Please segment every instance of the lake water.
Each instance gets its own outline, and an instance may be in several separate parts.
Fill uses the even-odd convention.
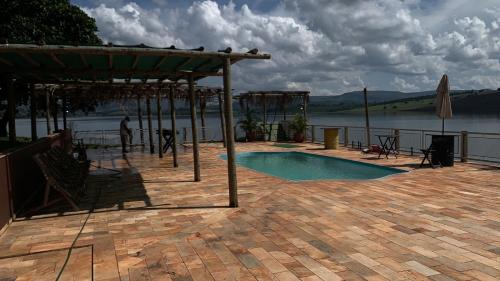
[[[427,148],[431,142],[432,135],[441,130],[441,120],[433,114],[372,114],[370,118],[371,130],[371,143],[375,144],[379,142],[377,135],[392,134],[391,128],[400,129],[400,150],[408,152],[414,151],[418,153],[420,148]],[[455,115],[452,119],[446,120],[445,125],[446,130],[455,132],[455,156],[460,157],[461,145],[460,131],[487,133],[495,133],[499,135],[469,134],[468,139],[468,153],[470,159],[500,162],[500,115]],[[104,144],[120,144],[120,139],[117,132],[100,132],[82,133],[81,131],[112,130],[118,130],[121,117],[81,117],[68,119],[69,126],[75,131],[80,131],[76,137],[84,139],[85,143]],[[365,123],[363,115],[331,114],[314,114],[309,116],[309,123],[317,126],[314,131],[315,140],[321,142],[323,138],[322,126],[336,126],[363,127]],[[217,114],[206,114],[205,140],[221,140],[220,120]],[[178,116],[177,126],[180,133],[179,143],[185,139],[189,142],[191,138],[191,131],[182,129],[191,127],[189,116]],[[365,130],[361,128],[349,128],[349,145],[367,144]],[[18,119],[16,123],[17,131],[19,136],[30,136],[30,119]],[[43,136],[47,133],[45,119],[39,117],[37,124],[39,136]],[[132,116],[129,126],[134,129],[139,129],[137,117]],[[163,124],[163,128],[170,128],[170,120],[168,114],[164,114],[165,118]],[[139,134],[136,130],[132,141],[137,145],[140,141]],[[237,133],[238,138],[244,136],[244,132],[238,128]],[[344,141],[344,131],[340,130],[340,141]],[[156,130],[158,120],[154,119],[153,126]],[[275,123],[281,120],[282,116],[276,116]],[[312,138],[312,132],[308,130],[308,139]],[[144,119],[143,124],[146,129],[148,121]],[[403,131],[413,129],[426,131]],[[269,123],[273,121],[272,115],[267,122]],[[204,133],[200,132],[198,137],[202,138]],[[294,116],[288,116],[287,120],[291,120]],[[374,128],[389,128],[384,130]],[[147,135],[143,140],[148,141]],[[154,142],[158,142],[155,135]]]
[[[436,116],[432,114],[372,114],[370,117],[370,127],[385,128],[413,129],[432,130],[441,130],[441,120]],[[445,121],[445,126],[446,130],[455,131],[464,131],[490,133],[500,133],[500,114],[498,115],[456,115],[451,119]],[[80,117],[78,118],[68,118],[68,122],[73,129],[78,131],[95,130],[118,130],[121,117]],[[363,115],[343,114],[310,114],[308,123],[318,125],[343,126],[357,126],[361,127],[365,125],[365,120]],[[30,136],[30,119],[17,119],[16,124],[17,134],[20,136]],[[220,121],[218,115],[214,114],[210,114],[206,116],[206,126],[216,131],[220,131]],[[182,127],[190,127],[190,121],[189,116],[177,116],[177,126],[180,131]],[[39,118],[37,121],[38,135],[42,136],[46,134],[46,126],[45,119]],[[132,116],[129,126],[132,128],[139,128],[137,117]],[[170,128],[170,121],[168,114],[164,114],[164,118],[163,127]],[[154,118],[152,127],[157,128],[157,122]],[[143,122],[145,129],[147,126],[147,121],[144,117]],[[275,122],[280,120],[283,116],[276,116]],[[273,121],[272,115],[267,122],[269,123]],[[60,117],[60,127],[62,127],[62,121]],[[291,120],[293,116],[286,117]],[[235,121],[239,118],[235,116]]]

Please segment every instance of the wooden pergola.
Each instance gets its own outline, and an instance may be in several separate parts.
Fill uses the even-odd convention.
[[[55,98],[62,99],[63,129],[67,129],[66,107],[69,100],[77,98],[79,102],[84,102],[88,99],[103,101],[130,100],[136,100],[141,144],[144,144],[144,128],[142,120],[142,97],[145,97],[147,114],[148,140],[151,154],[155,153],[152,126],[151,98],[162,98],[167,97],[170,104],[170,115],[172,132],[177,132],[176,125],[176,110],[174,104],[175,100],[189,101],[189,89],[184,82],[178,82],[164,81],[160,83],[156,82],[138,81],[117,81],[113,83],[105,82],[77,81],[79,82],[66,82],[62,84],[34,84],[35,92],[38,96],[50,96],[45,100],[49,103],[45,107],[53,109],[53,113],[57,112],[57,103],[51,102]],[[207,101],[218,99],[222,133],[224,147],[226,147],[225,132],[225,122],[222,98],[223,90],[221,87],[211,87],[195,86],[195,96],[198,102],[202,129],[201,127],[202,140],[206,140],[205,123],[205,112]],[[51,132],[50,119],[53,118],[54,124],[54,130],[58,130],[58,121],[56,115],[51,116],[50,111],[46,111],[47,131]],[[178,167],[177,158],[177,150],[175,145],[177,141],[176,133],[173,137],[174,146],[172,147],[173,153],[174,167]],[[34,120],[37,117],[33,115],[31,127],[33,140],[37,139],[37,129]],[[158,110],[158,128],[163,128],[161,117],[161,102]],[[161,148],[164,143],[161,135],[158,139],[158,143]],[[163,158],[163,152],[160,148],[158,151],[159,158]]]
[[[245,106],[248,112],[249,105],[258,105],[262,106],[263,122],[265,127],[267,120],[267,105],[273,104],[276,106],[282,107],[283,115],[283,119],[286,120],[287,109],[287,105],[297,100],[302,103],[302,110],[305,118],[307,121],[307,105],[309,98],[310,91],[248,91],[250,92],[242,93],[234,98],[240,100],[240,105]]]
[[[168,89],[171,109],[173,126],[175,126],[175,108],[173,100],[175,96],[176,83],[184,81],[187,85],[187,94],[189,98],[193,144],[194,172],[194,181],[200,181],[199,143],[197,134],[196,113],[195,81],[210,76],[222,76],[223,80],[225,141],[227,152],[229,190],[229,206],[238,207],[237,187],[231,81],[231,65],[244,59],[270,59],[270,54],[259,54],[255,48],[246,53],[233,53],[230,48],[216,52],[204,52],[203,48],[191,50],[181,50],[174,47],[164,48],[154,48],[143,45],[131,46],[66,46],[46,45],[4,44],[0,47],[0,74],[4,80],[8,94],[8,110],[11,117],[9,124],[9,136],[11,143],[16,141],[15,119],[16,103],[15,83],[25,83],[30,85],[30,94],[34,95],[35,84],[45,85],[50,84],[57,85],[63,89],[71,86],[88,84],[92,87],[107,87],[112,94],[113,84],[133,84],[125,86],[134,89],[134,81],[141,81],[143,85],[135,84],[139,99],[145,91],[147,107],[151,107],[148,101],[150,96],[157,96],[159,133],[162,129],[161,118],[161,92],[166,88]],[[32,117],[36,106],[31,105]],[[161,142],[161,133],[158,140]]]

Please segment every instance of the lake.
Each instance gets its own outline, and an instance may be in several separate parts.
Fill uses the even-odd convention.
[[[436,130],[441,130],[441,120],[433,114],[424,113],[420,114],[410,113],[402,114],[372,114],[370,117],[370,127],[385,128],[413,129]],[[451,119],[445,121],[445,126],[446,130],[455,131],[464,131],[490,133],[500,133],[500,114],[498,115],[456,115]],[[118,130],[121,117],[80,117],[76,118],[68,118],[68,122],[73,129],[77,131],[96,130]],[[308,123],[318,125],[343,126],[365,126],[364,116],[360,114],[356,115],[352,114],[310,114]],[[17,134],[20,136],[30,136],[30,119],[17,119],[16,124]],[[220,121],[218,115],[214,114],[207,114],[206,119],[206,124],[208,128],[214,128],[214,131],[220,131]],[[190,121],[189,116],[177,116],[177,126],[180,131],[184,127],[190,127]],[[37,121],[38,135],[42,136],[46,134],[46,126],[45,119],[39,118]],[[139,128],[137,117],[131,115],[131,121],[129,125],[132,128]],[[164,121],[163,126],[170,129],[170,121],[168,114],[164,114]],[[279,115],[274,119],[277,123],[283,116]],[[147,119],[144,117],[143,122],[145,129],[147,126]],[[153,121],[153,127],[157,128],[157,122],[155,118]],[[268,123],[273,122],[273,116],[268,117]],[[288,116],[287,119],[291,120],[294,116]],[[60,118],[60,127],[62,127],[62,119]],[[235,121],[239,118],[235,116]]]

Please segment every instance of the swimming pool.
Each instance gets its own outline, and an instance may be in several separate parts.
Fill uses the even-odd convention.
[[[264,173],[293,181],[335,179],[361,180],[381,178],[386,176],[406,172],[403,170],[339,158],[299,152],[249,152],[245,153],[238,153],[236,159],[237,164]],[[225,154],[220,157],[226,159]]]

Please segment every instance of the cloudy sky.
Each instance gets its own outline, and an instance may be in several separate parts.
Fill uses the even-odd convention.
[[[181,48],[204,46],[206,50],[216,50],[231,46],[235,52],[256,48],[272,55],[271,61],[241,62],[234,69],[233,83],[236,90],[289,89],[310,89],[314,95],[334,95],[354,90],[359,90],[366,85],[369,89],[411,91],[435,89],[442,74],[449,74],[452,88],[461,89],[500,88],[500,1],[496,0],[258,0],[200,0],[196,1],[180,0],[71,0],[96,20],[100,36],[104,41],[119,44],[133,44],[140,43],[160,47],[174,45]],[[203,82],[209,84],[221,82],[213,79]]]

